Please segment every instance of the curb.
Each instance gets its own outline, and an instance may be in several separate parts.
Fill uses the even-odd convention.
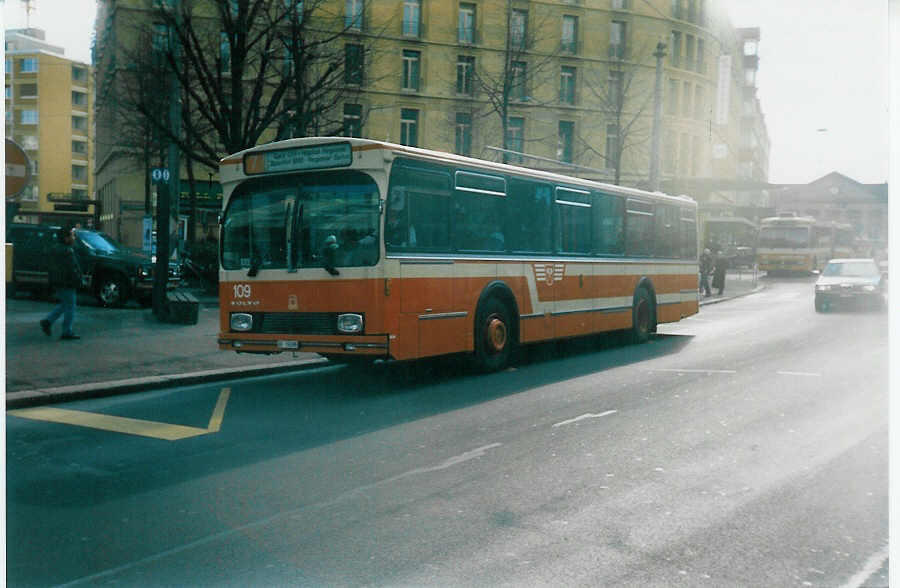
[[[739,294],[733,296],[718,298],[711,300],[701,300],[699,304],[701,307],[706,305],[715,304],[735,299],[757,293],[765,288],[765,284],[759,284],[757,287],[750,291]]]
[[[270,365],[228,368],[187,373],[146,377],[22,391],[7,394],[5,404],[7,409],[16,409],[56,403],[152,390],[168,386],[198,384],[238,378],[251,377],[306,370],[329,365],[329,361],[324,358],[309,358],[302,360],[279,363]]]

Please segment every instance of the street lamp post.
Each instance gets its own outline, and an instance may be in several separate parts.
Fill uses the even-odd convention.
[[[654,113],[652,129],[650,164],[650,173],[649,182],[651,191],[658,191],[660,188],[660,155],[662,112],[662,60],[665,55],[666,44],[660,41],[657,45],[656,50],[653,55],[656,57],[656,67],[654,93]]]

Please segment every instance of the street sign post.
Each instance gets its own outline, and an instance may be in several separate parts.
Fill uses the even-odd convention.
[[[29,184],[31,179],[31,166],[29,158],[23,149],[13,141],[7,138],[5,141],[5,192],[7,200],[16,198]]]

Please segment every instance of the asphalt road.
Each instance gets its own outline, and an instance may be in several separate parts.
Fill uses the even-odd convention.
[[[698,316],[663,328],[655,339],[642,347],[589,341],[531,348],[513,370],[477,376],[456,358],[430,362],[409,370],[392,366],[369,373],[334,366],[300,373],[71,403],[59,414],[15,413],[7,416],[7,579],[10,585],[239,586],[425,586],[882,586],[887,584],[888,486],[887,315],[874,311],[814,313],[811,280],[771,280],[762,293],[704,308]],[[156,437],[166,433],[187,435],[173,442]],[[120,427],[118,432],[85,426]]]

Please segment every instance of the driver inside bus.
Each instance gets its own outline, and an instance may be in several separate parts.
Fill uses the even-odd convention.
[[[385,244],[403,247],[416,247],[416,235],[415,228],[408,223],[408,210],[406,206],[406,192],[404,188],[394,187],[390,192],[387,210],[387,217],[385,225]]]

